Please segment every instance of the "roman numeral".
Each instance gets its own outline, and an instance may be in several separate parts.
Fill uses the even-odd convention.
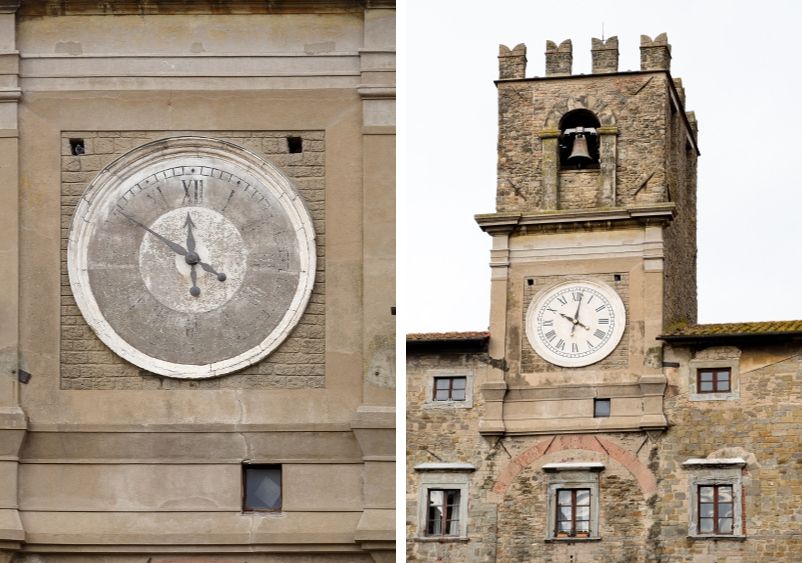
[[[566,299],[562,296],[557,296],[557,300],[563,305],[567,304],[567,299]]]
[[[182,204],[194,203],[195,204],[202,202],[204,198],[204,180],[192,179],[190,180],[181,180],[184,193]]]
[[[553,326],[553,320],[544,320],[542,324],[544,325],[542,326]]]
[[[550,341],[552,341],[556,336],[556,332],[552,330],[549,331],[544,334],[544,336]]]
[[[564,340],[560,339],[555,346],[556,348],[560,350],[564,350],[565,346],[565,344]]]
[[[586,303],[588,304],[592,301],[595,296],[592,293],[590,297]]]
[[[603,331],[597,329],[594,333],[594,337],[595,336],[600,339],[603,339],[606,333]]]
[[[578,346],[576,343],[572,343],[572,353],[578,353],[579,349],[578,350]]]
[[[588,350],[592,350],[594,347],[594,346],[591,342],[587,341],[586,342],[588,349]]]
[[[596,312],[600,312],[606,308],[606,305],[601,305],[595,309]]]
[[[573,292],[572,295],[572,300],[575,302],[581,302],[583,297],[583,293],[581,292]]]
[[[557,311],[553,309],[547,307],[546,310],[551,311],[549,312],[557,313]]]
[[[605,318],[598,320],[598,324],[609,324],[610,320],[611,319]]]

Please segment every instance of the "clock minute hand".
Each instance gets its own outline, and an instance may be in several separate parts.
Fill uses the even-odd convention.
[[[182,256],[186,256],[188,251],[180,245],[169,240],[151,229],[124,212],[118,210],[119,213],[135,224],[139,226],[151,234],[164,243],[176,253]]]
[[[189,212],[188,212],[184,226],[187,228],[187,250],[190,252],[194,252],[196,245],[192,229],[195,227],[194,223],[191,219]]]
[[[212,266],[202,261],[198,263],[205,271],[216,275],[219,281],[225,281],[227,277],[225,273],[221,272],[217,272]]]

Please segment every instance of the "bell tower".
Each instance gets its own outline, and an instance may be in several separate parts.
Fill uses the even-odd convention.
[[[696,192],[697,126],[693,112],[686,112],[683,85],[670,74],[671,48],[664,33],[654,38],[640,36],[641,65],[638,71],[618,71],[618,38],[592,39],[592,75],[572,75],[572,41],[546,42],[545,76],[526,78],[526,45],[499,48],[499,126],[496,212],[475,217],[482,229],[492,236],[490,354],[497,361],[493,379],[481,388],[488,407],[480,428],[484,434],[538,434],[658,430],[666,427],[661,401],[665,387],[660,343],[656,338],[667,326],[696,320]]]

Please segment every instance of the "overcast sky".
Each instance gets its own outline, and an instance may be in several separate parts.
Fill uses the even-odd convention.
[[[405,3],[399,96],[399,324],[403,332],[486,330],[489,316],[489,236],[478,228],[472,215],[495,211],[497,108],[496,88],[498,43],[528,45],[527,77],[545,75],[545,40],[573,42],[573,73],[591,73],[591,37],[619,37],[619,70],[639,70],[639,37],[667,32],[672,49],[672,76],[682,78],[686,93],[686,109],[695,112],[699,123],[698,212],[698,277],[699,323],[802,319],[802,171],[798,127],[802,127],[802,86],[800,82],[802,3],[772,0],[760,2],[644,1],[583,1],[545,2],[501,0],[492,3],[445,0],[414,0]]]

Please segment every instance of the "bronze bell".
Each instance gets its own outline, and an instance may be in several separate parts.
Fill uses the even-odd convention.
[[[587,139],[584,133],[577,133],[574,137],[574,139],[571,153],[567,160],[569,161],[584,160],[593,160],[588,151]]]

